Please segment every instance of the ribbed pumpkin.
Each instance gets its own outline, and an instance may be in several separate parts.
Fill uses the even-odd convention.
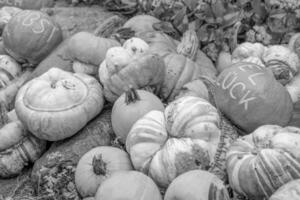
[[[42,61],[62,40],[62,32],[60,26],[54,21],[46,14],[40,11],[26,10],[19,12],[14,16],[10,20],[5,27],[2,35],[4,43],[5,49],[9,54],[19,62],[23,63],[27,63],[35,65]]]
[[[67,72],[57,68],[51,68],[50,70],[39,77],[33,79],[22,86],[17,95],[15,105],[16,112],[19,118],[32,133],[39,138],[52,141],[60,140],[72,136],[83,127],[102,110],[104,102],[102,91],[102,87],[96,79],[86,74]]]
[[[145,32],[137,35],[149,44],[150,48],[149,49],[150,52],[156,53],[162,57],[164,61],[165,65],[165,76],[160,93],[162,99],[167,102],[171,102],[179,92],[183,85],[202,76],[207,76],[211,78],[215,79],[217,72],[214,66],[210,60],[203,52],[194,47],[196,44],[196,39],[193,40],[191,34],[193,33],[187,33],[183,39],[181,43],[160,32]],[[180,53],[177,52],[178,49]]]
[[[205,100],[201,98],[188,96],[180,98],[169,104],[166,108],[164,113],[160,111],[152,111],[148,113],[134,124],[126,140],[126,149],[130,156],[135,169],[149,175],[160,187],[167,187],[175,177],[187,171],[195,169],[200,169],[207,170],[213,161],[220,138],[219,121],[219,116],[215,107]]]
[[[174,179],[167,189],[163,200],[199,200],[197,199],[206,200],[230,200],[230,198],[226,188],[223,182],[217,177],[213,174],[209,172],[201,170],[191,170],[193,171],[186,172]]]
[[[31,163],[35,161],[42,155],[46,148],[46,142],[37,138],[27,131],[23,125],[15,116],[14,110],[8,113],[7,112],[4,105],[1,104],[1,117],[0,140],[0,178],[6,178],[15,176],[21,173],[24,167]]]
[[[266,125],[260,127],[249,135],[243,137],[234,142],[227,153],[227,159],[226,163],[229,180],[231,186],[236,192],[247,196],[251,199],[261,199],[270,197],[276,190],[289,181],[300,178],[300,129],[295,127],[282,127],[274,125]]]
[[[0,55],[0,88],[4,88],[8,86],[11,82],[12,81],[18,77],[21,73],[22,69],[20,65],[11,57],[7,55]]]
[[[135,171],[120,171],[115,173],[109,178],[105,181],[103,183],[98,189],[94,200],[119,200],[123,199],[130,200],[162,200],[160,192],[158,188],[155,184],[152,179],[142,173]]]
[[[158,55],[146,52],[136,58],[132,57],[128,51],[122,47],[113,47],[107,51],[106,58],[102,63],[99,68],[99,77],[102,84],[104,88],[104,95],[107,101],[112,102],[116,101],[118,97],[128,90],[130,85],[134,88],[138,89],[146,87],[150,87],[154,89],[154,93],[158,93],[156,92],[159,91],[164,78],[164,63],[162,59]]]
[[[230,68],[224,70],[218,77],[218,86],[216,87],[215,98],[216,104],[219,109],[240,128],[247,133],[254,131],[259,126],[267,124],[275,124],[283,126],[287,125],[292,115],[293,106],[291,98],[287,91],[274,77],[270,70],[253,63],[240,62],[232,65]]]
[[[96,147],[92,149],[83,155],[80,159],[77,165],[75,173],[75,181],[76,187],[81,196],[84,197],[95,196],[98,188],[102,183],[114,173],[121,170],[132,170],[131,162],[128,153],[118,148],[109,146],[99,146],[101,147]]]
[[[299,200],[300,198],[300,179],[298,179],[289,182],[279,188],[269,199],[270,200]]]
[[[232,53],[232,59],[234,63],[239,62],[249,57],[256,57],[262,60],[264,52],[266,51],[267,47],[260,43],[255,43],[245,42],[240,44],[234,49],[234,50]]]

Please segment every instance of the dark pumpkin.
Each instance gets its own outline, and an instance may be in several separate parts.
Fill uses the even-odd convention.
[[[54,21],[46,14],[40,11],[24,10],[12,17],[5,27],[2,35],[5,49],[8,53],[18,61],[22,63],[27,63],[35,65],[45,58],[63,39],[61,29],[59,25]]]
[[[218,84],[216,91],[215,99],[217,106],[228,118],[245,132],[251,132],[259,126],[267,124],[273,124],[283,126],[287,125],[291,117],[293,109],[292,99],[286,89],[276,80],[270,70],[252,63],[241,62],[232,65],[230,68],[224,70],[218,77]]]

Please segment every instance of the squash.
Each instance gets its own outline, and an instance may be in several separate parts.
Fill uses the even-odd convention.
[[[132,37],[124,42],[123,45],[122,45],[124,49],[128,51],[130,55],[137,58],[141,55],[148,51],[149,47],[149,46],[146,42],[141,39],[136,37]]]
[[[267,124],[275,124],[283,126],[287,125],[287,124],[291,118],[293,109],[293,104],[290,96],[286,89],[278,82],[276,80],[270,70],[253,63],[239,62],[224,70],[218,77],[218,82],[215,93],[216,106],[236,125],[247,134],[253,131],[259,126]]]
[[[245,42],[240,44],[233,50],[232,55],[232,59],[234,63],[239,62],[249,57],[257,57],[261,59],[262,59],[265,51],[266,51],[267,47],[260,43],[255,43]]]
[[[18,7],[22,9],[35,10],[39,10],[44,7],[53,7],[55,3],[54,0],[4,0],[0,2],[0,7],[7,6],[9,6]]]
[[[280,45],[273,45],[269,47],[266,50],[263,55],[263,60],[266,66],[266,67],[271,69],[275,77],[281,84],[285,85],[290,82],[297,73],[298,73],[299,69],[300,61],[297,54],[291,50],[287,47]]]
[[[79,32],[66,39],[55,49],[37,66],[28,80],[30,80],[41,75],[46,72],[50,69],[54,67],[59,68],[65,71],[73,72],[73,62],[78,61],[83,63],[92,65],[98,68],[98,67],[105,58],[106,52],[108,49],[114,46],[120,46],[120,44],[115,40],[98,37],[91,33],[85,32]]]
[[[289,182],[280,187],[269,199],[270,200],[282,200],[287,199],[292,200],[296,200],[300,199],[300,179],[296,179]]]
[[[190,82],[189,82],[182,87],[179,93],[175,98],[176,99],[185,96],[193,96],[202,98],[208,101],[209,101],[209,94],[208,89],[201,79],[197,79]]]
[[[90,64],[86,64],[82,62],[78,61],[74,61],[72,67],[74,72],[77,73],[83,73],[93,76],[97,76],[98,72],[98,67],[95,66]]]
[[[130,155],[132,163],[135,169],[148,175],[161,187],[165,188],[179,175],[190,170],[199,169],[208,170],[213,162],[220,139],[221,132],[219,128],[220,119],[215,107],[205,100],[200,98],[187,96],[178,99],[169,104],[166,108],[164,112],[154,110],[149,112],[141,118],[134,124],[129,133],[126,140],[126,150]]]
[[[14,16],[9,21],[5,27],[2,35],[4,43],[5,49],[14,59],[21,63],[28,63],[32,65],[35,65],[42,61],[62,40],[62,32],[60,26],[54,21],[46,14],[40,11],[24,10],[19,12]]]
[[[17,95],[15,105],[16,112],[19,118],[24,124],[36,137],[47,140],[52,141],[60,140],[72,136],[85,126],[87,122],[99,114],[103,107],[104,101],[102,91],[102,87],[96,79],[86,74],[75,74],[56,68],[52,68],[47,72],[40,76],[28,82],[22,86]]]
[[[147,176],[139,172],[135,171],[120,171],[115,173],[109,178],[101,184],[96,193],[95,200],[114,200],[125,199],[154,200],[162,200],[162,197],[158,188],[153,181]]]
[[[99,186],[114,173],[121,170],[132,170],[131,162],[127,152],[115,147],[106,146],[97,147],[92,149],[83,155],[80,159],[77,165],[75,173],[75,181],[76,187],[81,196],[84,197],[95,196],[96,193]]]
[[[130,89],[120,96],[115,102],[113,106],[111,119],[112,121],[112,126],[115,133],[118,138],[123,143],[125,143],[128,134],[133,124],[139,119],[152,110],[164,111],[164,106],[160,99],[152,93],[144,90],[135,90],[134,88],[130,88]]]
[[[155,53],[159,55],[163,58],[165,65],[165,77],[159,95],[165,102],[171,102],[179,92],[183,85],[202,76],[206,76],[211,78],[216,79],[217,72],[212,62],[202,51],[198,50],[190,56],[181,49],[188,48],[196,48],[190,44],[196,45],[193,43],[197,40],[190,41],[191,43],[187,42],[189,38],[193,38],[191,35],[192,33],[186,35],[181,44],[177,41],[162,33],[158,32],[144,32],[138,34],[137,37],[139,37],[148,43],[150,47],[149,50],[150,52]],[[178,54],[177,49],[178,48],[185,55]],[[193,56],[194,60],[188,58]]]
[[[194,200],[199,199],[200,196],[202,200],[230,200],[230,198],[226,188],[223,182],[217,177],[213,174],[209,172],[201,170],[194,170],[187,172],[183,173],[173,180],[167,189],[163,200],[187,200],[185,199]]]
[[[153,24],[161,22],[160,21],[160,20],[150,15],[136,15],[128,20],[123,24],[123,28],[129,28],[135,32],[135,34],[142,32],[154,31]]]
[[[76,167],[81,157],[86,153],[95,147],[111,145],[111,140],[113,133],[110,119],[112,107],[108,105],[103,108],[100,114],[93,119],[88,124],[72,137],[66,139],[62,141],[53,142],[48,150],[35,162],[31,171],[31,180],[38,196],[49,196],[54,199],[58,199],[62,198],[66,199],[71,198],[76,199],[80,199],[79,194],[76,189],[75,180],[75,175]]]
[[[160,90],[160,86],[163,81],[164,77],[164,63],[161,57],[155,54],[147,52],[137,58],[132,58],[127,50],[122,47],[115,47],[108,50],[106,58],[100,66],[99,69],[99,75],[100,81],[104,88],[104,95],[106,100],[110,102],[115,102],[119,96],[121,96],[127,89],[128,91],[130,85],[134,88],[138,89],[146,87],[151,87],[156,95]]]
[[[1,122],[2,124],[0,130],[0,178],[7,178],[15,176],[20,174],[25,166],[35,161],[42,155],[46,148],[46,142],[37,138],[27,131],[23,125],[18,119],[14,119],[10,118],[11,114],[7,113],[6,109],[4,104],[1,104]]]
[[[300,150],[300,129],[295,127],[282,127],[275,125],[265,125],[258,128],[253,132],[239,139],[233,143],[228,152],[227,155],[226,163],[230,186],[238,193],[246,196],[250,199],[261,199],[268,198],[280,187],[291,180],[300,178],[300,158],[299,154]]]
[[[232,57],[230,53],[225,51],[221,51],[218,56],[218,58],[216,62],[216,68],[218,72],[218,74],[219,74],[225,69],[231,66],[232,62]]]
[[[288,48],[297,54],[299,58],[300,54],[299,44],[300,40],[299,42],[300,36],[299,38],[300,34],[300,33],[297,33],[293,35],[290,39],[288,44]]]
[[[21,66],[11,57],[7,55],[0,55],[0,89],[7,87],[10,83],[20,75],[22,70]]]

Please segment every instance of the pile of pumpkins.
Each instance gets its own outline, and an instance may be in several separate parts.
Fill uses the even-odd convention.
[[[221,142],[221,136],[229,133],[222,129],[222,117],[226,117],[241,136],[232,143],[226,155],[225,165],[230,187],[233,191],[250,199],[261,200],[300,199],[300,129],[289,124],[293,116],[293,108],[300,98],[299,52],[297,45],[300,38],[300,34],[295,34],[287,45],[264,46],[258,43],[242,43],[231,53],[221,52],[216,67],[198,48],[199,43],[195,31],[189,29],[183,36],[182,41],[177,41],[165,34],[154,30],[153,25],[160,20],[147,15],[139,15],[128,20],[123,27],[134,31],[134,36],[124,41],[111,38],[100,37],[88,32],[80,32],[68,38],[63,38],[60,26],[46,14],[39,11],[27,10],[20,10],[12,13],[3,30],[0,63],[0,103],[1,117],[0,142],[0,177],[6,178],[18,175],[27,164],[35,162],[45,151],[47,141],[59,141],[73,136],[102,111],[105,104],[113,104],[111,120],[114,133],[124,148],[101,146],[92,149],[82,156],[77,165],[75,176],[76,187],[82,198],[98,200],[134,199],[153,200],[190,200],[194,199],[213,200],[229,200],[230,196],[223,180],[209,170],[216,161],[215,156]],[[161,189],[165,191],[162,197]]]

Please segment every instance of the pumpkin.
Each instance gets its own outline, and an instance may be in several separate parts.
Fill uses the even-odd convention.
[[[300,54],[299,43],[300,42],[299,39],[300,33],[297,33],[293,35],[290,39],[288,44],[288,48],[297,54],[299,58]]]
[[[54,0],[2,0],[0,3],[0,7],[5,6],[9,6],[18,7],[24,9],[35,10],[39,10],[44,7],[50,7],[54,6]]]
[[[150,53],[146,53],[142,55],[135,59],[131,59],[130,55],[127,50],[122,47],[114,48],[107,51],[107,56],[109,59],[106,58],[104,62],[100,65],[99,70],[99,75],[100,81],[104,88],[104,95],[107,101],[111,102],[115,102],[119,96],[121,96],[125,91],[129,89],[129,85],[136,89],[147,87],[152,87],[155,93],[160,90],[160,86],[163,81],[164,77],[164,63],[160,56]]]
[[[20,75],[22,70],[20,65],[11,57],[7,55],[0,55],[0,88],[4,88],[8,86],[11,82],[11,81],[15,79]]]
[[[39,138],[51,141],[60,140],[72,136],[85,126],[87,122],[99,114],[103,107],[104,102],[101,85],[96,79],[88,75],[80,73],[76,74],[56,68],[52,68],[47,72],[40,76],[28,82],[20,88],[16,98],[15,107],[17,115],[24,124],[33,134]]]
[[[21,173],[24,167],[38,159],[46,149],[46,142],[37,138],[27,131],[21,122],[17,119],[10,118],[12,114],[7,113],[5,106],[1,102],[1,117],[0,140],[0,178],[7,178],[15,176]],[[13,113],[14,111],[9,112]]]
[[[2,35],[5,49],[11,56],[19,62],[24,63],[28,63],[34,65],[38,64],[41,61],[62,41],[62,32],[60,26],[54,21],[46,14],[40,11],[26,10],[19,12],[14,16],[10,20],[5,27]]]
[[[77,165],[75,173],[75,181],[76,187],[81,196],[84,197],[95,196],[96,193],[99,186],[114,173],[121,170],[131,170],[132,168],[131,162],[127,152],[115,147],[105,146],[101,146],[92,149],[83,155],[80,159]]]
[[[51,68],[55,67],[67,71],[73,72],[73,62],[77,61],[98,67],[105,58],[106,53],[109,48],[116,46],[120,46],[120,44],[115,40],[98,37],[90,33],[86,32],[79,32],[66,39],[46,58],[36,67],[29,79],[30,80],[41,75],[46,72]]]
[[[191,170],[193,171],[186,172],[174,179],[167,189],[163,200],[187,200],[185,199],[194,200],[200,199],[203,200],[230,200],[230,198],[226,188],[224,184],[218,177],[211,173],[206,171],[200,170]]]
[[[154,200],[162,200],[162,198],[159,190],[151,178],[139,172],[135,171],[120,171],[111,175],[111,177],[107,179],[101,184],[96,193],[95,200],[114,200],[125,199]]]
[[[254,56],[250,56],[246,58],[244,58],[244,59],[240,61],[241,60],[233,60],[232,63],[233,64],[241,62],[244,62],[253,63],[262,67],[266,67],[262,60],[258,57]],[[231,66],[230,64],[229,67]]]
[[[112,125],[114,132],[121,142],[125,143],[128,134],[133,124],[140,118],[152,110],[164,111],[164,106],[160,99],[152,93],[144,90],[135,90],[134,88],[130,88],[130,89],[120,96],[115,102],[113,106],[111,119],[112,121]]]
[[[224,70],[218,77],[215,95],[216,106],[235,124],[244,132],[249,133],[253,131],[259,126],[267,124],[275,124],[283,126],[287,125],[292,115],[293,106],[291,98],[286,89],[278,82],[276,80],[270,70],[253,63],[240,62],[232,65],[230,68]]]
[[[177,53],[177,46],[179,42],[162,33],[156,32],[150,32],[146,33],[140,33],[136,36],[139,37],[148,43],[150,47],[149,52],[156,53],[163,58],[165,65],[165,77],[159,95],[163,100],[167,102],[171,102],[179,92],[183,85],[202,76],[207,76],[213,79],[216,79],[216,70],[210,59],[201,51],[199,49],[194,57],[196,58],[193,60],[186,56],[187,54],[182,55]],[[191,47],[190,43],[185,42],[188,39],[184,39],[182,45],[178,48],[182,49]],[[191,41],[193,45],[195,41]]]
[[[202,98],[209,101],[209,94],[208,89],[201,79],[197,79],[190,82],[189,82],[182,87],[179,93],[176,97],[175,99],[185,96],[193,96]]]
[[[195,60],[196,58],[197,53],[199,48],[199,40],[197,36],[197,33],[193,30],[187,30],[183,35],[180,42],[177,47],[177,51],[178,53],[183,55],[191,59],[191,60]]]
[[[252,133],[239,139],[235,142],[232,145],[227,153],[226,163],[230,186],[238,193],[246,196],[250,199],[259,199],[268,198],[280,187],[291,180],[300,178],[300,158],[299,154],[300,146],[300,129],[295,127],[282,127],[275,125],[265,125],[259,127]]]
[[[269,199],[270,200],[286,200],[284,199],[292,200],[296,200],[300,199],[300,179],[296,179],[298,180],[293,180],[287,183],[282,186],[277,190],[276,191]]]
[[[179,175],[190,170],[199,169],[208,170],[214,160],[214,156],[217,150],[217,147],[220,140],[219,116],[215,107],[202,98],[186,96],[178,99],[170,103],[166,108],[164,112],[154,110],[149,112],[137,121],[132,127],[126,139],[126,149],[130,156],[133,165],[135,169],[148,175],[161,187],[165,188]]]
[[[129,28],[135,32],[137,34],[141,32],[155,31],[154,30],[153,25],[160,22],[160,20],[150,15],[136,15],[128,20],[123,24],[123,28]]]
[[[281,84],[285,85],[292,80],[294,76],[298,73],[299,69],[300,61],[297,54],[291,50],[287,47],[280,45],[273,45],[269,47],[268,47],[263,56],[263,60],[266,66],[267,67],[271,69],[275,77]]]
[[[259,43],[255,43],[245,42],[240,44],[233,50],[232,55],[232,59],[235,63],[243,60],[249,57],[257,57],[261,59],[263,58],[263,55],[267,48],[263,44]]]

